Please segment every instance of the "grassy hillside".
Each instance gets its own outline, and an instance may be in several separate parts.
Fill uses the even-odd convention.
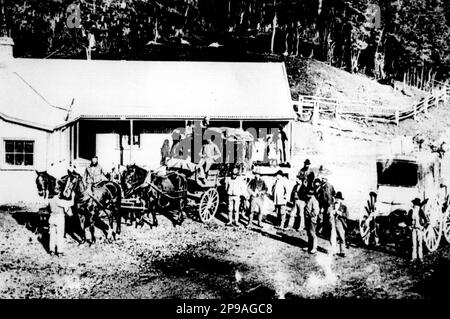
[[[298,94],[309,95],[315,95],[324,97],[337,98],[366,101],[368,104],[394,107],[412,104],[423,96],[421,92],[409,90],[406,95],[399,91],[394,90],[392,86],[380,84],[376,81],[360,74],[352,74],[316,60],[311,59],[287,58],[285,61],[288,73],[293,98],[296,99]]]
[[[409,89],[403,93],[388,85],[383,85],[363,75],[349,73],[312,59],[298,58],[281,58],[269,57],[268,60],[283,60],[286,65],[293,99],[297,99],[299,94],[336,98],[351,99],[365,101],[369,104],[390,107],[399,107],[411,105],[418,102],[425,94],[421,91]],[[359,123],[348,121],[341,121],[337,123],[332,123],[333,126],[341,127],[347,130],[362,131],[371,134],[394,136],[403,135],[415,135],[417,131],[423,132],[429,139],[433,140],[450,130],[450,106],[430,109],[428,114],[420,114],[416,120],[410,119],[402,121],[399,126],[392,124],[370,123]]]

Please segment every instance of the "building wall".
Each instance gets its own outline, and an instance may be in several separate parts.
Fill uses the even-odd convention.
[[[47,166],[47,139],[49,134],[47,132],[19,125],[6,122],[0,119],[0,204],[24,202],[40,202],[35,183],[36,174],[35,170],[44,171]],[[5,164],[5,139],[18,140],[29,140],[34,141],[34,165],[24,168],[16,168]]]
[[[160,166],[160,162],[161,158],[160,149],[165,139],[168,139],[171,147],[173,143],[173,138],[172,133],[174,129],[180,128],[184,128],[185,122],[179,121],[134,120],[134,126],[133,130],[135,137],[139,139],[139,145],[134,146],[130,157],[130,149],[128,142],[130,127],[129,120],[111,120],[107,121],[103,120],[82,120],[80,124],[80,156],[85,159],[89,159],[96,154],[99,158],[99,162],[106,171],[110,171],[112,167],[120,163],[121,165],[135,164],[150,169],[155,169]],[[288,160],[290,159],[290,145],[291,137],[290,126],[288,122],[266,121],[253,121],[255,122],[244,121],[243,124],[244,129],[255,131],[255,135],[265,140],[269,134],[277,133],[279,125],[283,125],[289,140],[286,145],[286,149]],[[239,128],[240,122],[235,120],[233,121],[211,121],[211,126],[216,127],[225,126]],[[193,161],[198,163],[201,149],[201,144],[202,138],[200,135],[200,145],[196,145],[193,150],[194,156]],[[223,152],[222,145],[219,146]]]
[[[53,177],[60,178],[67,174],[67,169],[70,163],[70,147],[69,143],[70,137],[70,131],[68,128],[64,128],[55,131],[50,134],[49,135],[47,150],[47,158],[46,169]]]
[[[172,134],[173,130],[185,126],[185,121],[179,121],[134,120],[134,137],[139,139],[139,145],[134,145],[130,155],[130,149],[128,142],[130,131],[130,124],[129,120],[80,120],[80,157],[89,160],[95,155],[99,157],[99,162],[106,171],[110,171],[114,165],[120,164],[124,165],[131,164],[136,164],[151,169],[155,169],[160,166],[161,154],[160,149],[165,139],[169,139],[171,146],[172,142]]]
[[[38,203],[43,200],[38,196],[35,182],[36,176],[36,170],[41,171],[47,171],[52,175],[59,178],[66,174],[67,169],[70,159],[70,155],[69,142],[70,134],[68,129],[58,130],[52,133],[45,131],[7,122],[0,120],[0,204],[33,203]],[[34,166],[19,167],[10,166],[5,163],[5,140],[23,140],[34,141]]]

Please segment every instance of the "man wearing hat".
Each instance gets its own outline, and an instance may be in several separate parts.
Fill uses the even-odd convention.
[[[275,211],[279,220],[280,220],[279,228],[285,229],[286,210],[288,191],[287,186],[287,182],[285,177],[283,171],[279,170],[276,174],[276,178],[272,188],[272,196],[275,207]]]
[[[207,138],[205,143],[202,148],[201,154],[201,158],[198,164],[199,170],[200,179],[204,182],[212,165],[219,159],[220,159],[222,155],[220,150],[218,146],[214,141],[216,139],[214,135],[208,138]]]
[[[254,172],[254,178],[249,182],[248,192],[250,196],[250,213],[249,222],[246,227],[248,228],[252,225],[253,221],[254,214],[258,214],[258,227],[262,227],[261,222],[262,224],[262,216],[264,208],[264,197],[268,190],[266,183],[262,179],[260,170],[256,169]]]
[[[239,169],[234,166],[231,177],[227,177],[225,180],[225,187],[228,197],[228,217],[229,221],[226,225],[232,225],[239,226],[240,205],[241,201],[241,196],[245,197],[246,188],[245,190],[246,183],[244,179],[239,175]],[[232,219],[234,214],[234,220]]]
[[[313,173],[310,167],[311,163],[309,159],[307,159],[304,161],[304,165],[300,170],[298,174],[302,180],[305,179],[307,179],[310,174]]]
[[[317,251],[317,237],[316,232],[317,218],[320,210],[318,201],[315,197],[315,193],[313,189],[309,189],[306,196],[305,215],[305,223],[308,239],[308,250],[311,254],[315,254]]]
[[[291,192],[291,196],[290,200],[293,205],[288,221],[288,228],[292,229],[294,228],[295,220],[298,215],[299,218],[299,227],[296,231],[303,231],[305,228],[304,214],[304,210],[306,203],[306,195],[308,190],[307,185],[307,180],[302,180],[300,176],[296,176],[296,184]]]
[[[339,255],[343,257],[345,256],[346,242],[346,237],[347,223],[348,213],[347,206],[343,203],[344,199],[342,194],[339,190],[336,195],[333,209],[331,213],[331,234],[330,239],[331,247],[333,254],[336,250],[336,239],[339,246]]]
[[[74,204],[74,200],[73,196],[69,200],[63,199],[61,193],[63,186],[61,182],[57,182],[55,185],[55,193],[52,197],[48,199],[48,209],[50,213],[50,216],[48,221],[49,225],[49,251],[50,255],[55,255],[60,256],[64,254],[65,248],[65,217],[66,213],[69,217],[73,216],[71,208]]]
[[[332,184],[323,176],[319,176],[315,182],[315,190],[318,202],[320,206],[320,210],[317,231],[327,238],[330,234],[331,229],[331,225],[330,221],[331,219],[330,210],[334,202],[334,197],[336,194],[335,190]]]
[[[87,187],[87,188],[92,190],[92,186],[102,181],[106,180],[105,174],[103,170],[103,169],[98,162],[98,158],[99,157],[95,156],[91,159],[91,161],[90,165],[86,168],[84,176],[84,181]]]
[[[423,249],[422,245],[423,239],[423,233],[425,228],[429,221],[422,208],[423,204],[419,198],[415,198],[412,202],[413,206],[409,212],[407,221],[412,231],[412,257],[411,261],[413,262],[417,260],[418,257],[421,262],[423,261]]]

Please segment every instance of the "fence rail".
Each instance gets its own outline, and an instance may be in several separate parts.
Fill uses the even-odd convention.
[[[445,104],[449,102],[450,92],[450,86],[442,86],[436,88],[420,101],[410,106],[402,108],[392,108],[367,104],[360,101],[328,98],[304,95],[300,95],[298,101],[293,101],[293,104],[297,106],[299,115],[306,111],[312,112],[312,118],[313,124],[316,124],[320,117],[325,115],[332,116],[336,118],[345,118],[386,123],[394,123],[399,126],[399,122],[408,118],[414,118],[421,113],[427,113],[429,108],[437,106],[441,103]]]

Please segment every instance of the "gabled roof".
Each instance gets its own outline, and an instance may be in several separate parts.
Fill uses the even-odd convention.
[[[288,120],[294,118],[287,75],[283,63],[239,63],[217,62],[177,62],[78,60],[31,59],[15,59],[14,64],[15,71],[43,96],[51,104],[67,108],[75,98],[70,119],[81,117],[94,118],[117,118],[121,117],[140,118],[165,118],[196,119],[209,116],[213,119],[276,120]]]
[[[0,68],[0,118],[8,122],[16,123],[30,127],[51,131],[58,125],[64,122],[67,112],[52,106],[20,77],[17,73],[8,68]]]

